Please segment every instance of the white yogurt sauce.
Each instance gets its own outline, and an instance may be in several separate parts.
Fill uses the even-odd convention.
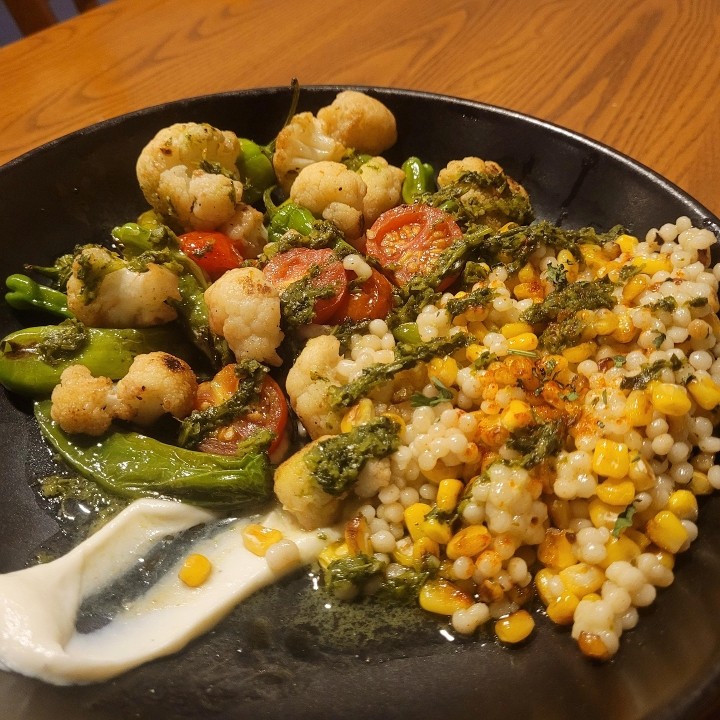
[[[143,498],[134,502],[99,531],[64,556],[51,562],[0,576],[0,667],[60,685],[103,681],[153,659],[175,652],[213,626],[243,599],[292,570],[315,559],[322,549],[341,535],[335,528],[324,528],[311,532],[302,531],[289,515],[278,509],[252,521],[279,530],[299,547],[298,562],[273,571],[266,560],[245,549],[240,532],[250,519],[236,520],[215,536],[195,541],[187,553],[201,553],[209,558],[213,568],[209,579],[198,588],[189,588],[176,577],[182,559],[142,596],[128,605],[103,628],[87,634],[76,632],[76,616],[84,599],[98,592],[127,572],[154,546],[168,536],[216,519],[212,513],[178,502]]]

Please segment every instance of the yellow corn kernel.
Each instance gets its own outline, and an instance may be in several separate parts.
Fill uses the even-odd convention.
[[[461,609],[466,609],[473,604],[472,598],[453,583],[445,579],[433,579],[425,583],[420,590],[419,599],[420,606],[426,611],[448,616]]]
[[[348,546],[343,542],[337,541],[325,547],[318,556],[318,562],[323,569],[327,569],[331,563],[337,560],[349,556]]]
[[[572,515],[570,503],[567,499],[561,499],[554,496],[549,505],[549,514],[552,520],[553,525],[558,528],[564,529],[568,527],[573,516]]]
[[[602,251],[602,248],[597,245],[588,243],[579,244],[579,249],[583,257],[584,262],[591,268],[595,268],[605,263],[607,260]]]
[[[513,644],[521,642],[527,638],[533,632],[535,625],[533,618],[526,610],[519,610],[511,614],[498,620],[495,624],[495,632],[498,638],[501,642]]]
[[[421,522],[421,528],[426,538],[445,546],[453,536],[453,532],[451,526],[446,522],[440,520],[434,517],[430,517]]]
[[[443,358],[432,358],[428,364],[428,375],[431,380],[437,380],[447,387],[452,386],[456,381],[458,370],[458,366],[456,360],[450,356]]]
[[[635,327],[633,320],[629,313],[626,312],[618,314],[618,328],[612,333],[611,337],[619,343],[630,343],[636,336],[639,332],[639,329]]]
[[[650,284],[651,280],[648,274],[641,273],[630,278],[623,288],[622,294],[623,302],[628,305],[643,292],[645,291]]]
[[[652,489],[655,485],[656,481],[655,473],[647,460],[641,457],[636,457],[631,460],[628,477],[633,483],[637,491],[640,492]]]
[[[242,538],[244,547],[254,554],[260,557],[264,557],[269,547],[283,539],[283,534],[279,530],[253,523],[245,527],[242,532]]]
[[[612,655],[607,646],[600,636],[595,633],[587,631],[580,631],[578,638],[578,647],[585,656],[598,660],[604,661],[609,659]]]
[[[374,409],[372,401],[368,398],[362,398],[359,402],[352,406],[343,416],[340,427],[342,433],[346,433],[361,424],[373,419],[374,415]]]
[[[632,427],[645,427],[650,423],[653,417],[653,406],[650,398],[644,390],[632,390],[628,396],[625,407],[625,415]]]
[[[471,343],[465,350],[465,356],[468,361],[472,363],[476,360],[482,355],[489,353],[488,347],[475,343]]]
[[[650,544],[650,540],[646,534],[634,528],[628,528],[623,532],[624,536],[631,540],[644,552]]]
[[[557,264],[565,267],[567,278],[569,282],[574,282],[577,280],[578,272],[578,263],[576,259],[569,250],[563,249],[558,252],[557,258]]]
[[[454,535],[446,547],[446,553],[449,559],[454,560],[464,556],[474,558],[486,549],[491,544],[492,539],[488,530],[485,526],[479,525],[473,525],[463,528]]]
[[[427,504],[418,502],[407,507],[404,511],[404,520],[411,538],[415,540],[425,536],[422,527],[426,515],[433,509]]]
[[[405,428],[406,424],[404,418],[397,413],[389,412],[386,412],[381,415],[390,419],[394,421],[399,427],[399,432],[402,432]]]
[[[655,253],[648,257],[634,257],[630,264],[641,269],[641,271],[651,276],[660,271],[671,272],[672,268],[671,260],[667,254]]]
[[[440,556],[439,544],[434,540],[428,537],[421,537],[413,542],[413,559],[416,563],[420,563],[429,555],[436,557]]]
[[[710,483],[706,474],[696,470],[693,474],[692,479],[689,485],[692,492],[696,495],[705,495],[710,494],[715,490]]]
[[[605,559],[598,565],[605,570],[611,563],[618,561],[625,561],[630,562],[641,553],[640,547],[627,536],[627,532],[624,532],[617,537],[611,536],[605,546],[607,552]]]
[[[612,334],[618,327],[618,320],[617,315],[610,310],[604,308],[595,312],[595,316],[592,324],[597,335],[603,336]]]
[[[597,441],[593,456],[592,465],[593,471],[602,476],[618,479],[623,478],[627,475],[630,468],[630,456],[627,444],[617,442],[606,438],[602,438]]]
[[[646,531],[649,538],[662,549],[672,553],[677,553],[686,542],[690,536],[678,517],[672,512],[668,510],[662,510],[649,520],[647,524]]]
[[[532,326],[527,323],[518,321],[516,322],[507,323],[501,327],[501,334],[507,339],[526,333],[532,333]]]
[[[399,564],[405,567],[414,568],[415,564],[413,554],[414,547],[412,543],[398,543],[393,553],[393,559]]]
[[[514,288],[512,292],[516,299],[520,300],[531,299],[535,299],[537,292],[537,287],[538,283],[528,282],[523,283],[518,283]]]
[[[637,237],[627,234],[621,234],[615,241],[620,247],[622,252],[631,254],[635,252],[634,251],[639,241]]]
[[[572,593],[566,592],[558,598],[551,602],[547,607],[547,614],[550,619],[557,624],[562,625],[571,624],[573,621],[574,613],[579,603],[579,598]]]
[[[369,526],[366,519],[363,515],[357,515],[345,524],[344,537],[348,550],[351,555],[363,554],[369,556],[373,554],[373,548],[370,539],[370,534]]]
[[[691,408],[692,404],[685,387],[671,383],[665,383],[654,381],[648,387],[653,407],[657,410],[667,415],[675,417],[679,417],[687,414]]]
[[[545,533],[545,537],[538,547],[538,559],[546,566],[551,568],[560,570],[575,564],[576,560],[572,545],[567,536],[568,534],[566,530],[560,530],[553,528],[548,528]]]
[[[557,576],[553,571],[548,568],[543,568],[535,574],[534,582],[535,587],[544,605],[547,606],[559,597],[553,588],[555,584],[554,580]]]
[[[518,278],[520,282],[530,282],[537,279],[539,277],[535,268],[529,263],[526,263],[518,272]]]
[[[190,587],[198,587],[204,584],[210,576],[212,569],[212,565],[210,561],[206,556],[199,554],[192,554],[187,557],[178,573],[179,579],[186,585]]]
[[[539,341],[537,336],[531,332],[524,332],[509,338],[506,343],[507,351],[533,351],[538,347]]]
[[[611,530],[614,528],[619,513],[617,507],[609,505],[598,498],[593,498],[588,505],[588,510],[591,521],[596,528],[605,527]]]
[[[615,478],[609,478],[597,486],[596,493],[598,498],[609,505],[624,507],[628,505],[635,499],[636,489],[632,481],[628,480],[619,480]]]
[[[561,570],[559,575],[568,591],[582,598],[590,593],[594,593],[600,590],[605,579],[605,574],[601,569],[595,566],[584,562],[581,562]]]
[[[666,509],[670,511],[682,520],[689,520],[693,521],[697,519],[698,515],[698,504],[695,495],[690,491],[686,489],[680,489],[673,492],[668,499]]]
[[[526,402],[516,399],[512,399],[501,416],[500,421],[503,427],[512,432],[513,431],[531,424],[534,420],[533,410]]]
[[[596,342],[588,341],[566,349],[562,351],[562,355],[568,362],[577,364],[594,356],[597,349]]]
[[[664,550],[657,549],[654,554],[658,560],[662,565],[668,569],[673,570],[675,565],[675,554],[669,552]]]
[[[450,513],[454,511],[457,505],[460,494],[464,488],[463,482],[457,479],[451,478],[447,478],[440,481],[435,502],[439,511],[445,513]]]
[[[706,410],[714,410],[720,403],[720,386],[708,375],[693,379],[688,383],[687,388],[690,394],[700,407]]]

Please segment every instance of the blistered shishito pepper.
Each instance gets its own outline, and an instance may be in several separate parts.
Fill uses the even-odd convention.
[[[12,274],[6,280],[6,285],[9,291],[5,296],[6,302],[12,307],[19,310],[33,310],[46,312],[56,316],[68,318],[73,317],[67,305],[67,296],[62,292],[38,283],[26,275],[20,274]]]
[[[402,165],[405,176],[402,187],[402,195],[403,201],[407,204],[411,204],[416,198],[424,193],[433,191],[435,187],[434,169],[430,164],[424,163],[418,158],[413,156],[407,159]]]
[[[37,398],[47,396],[58,383],[63,370],[73,364],[83,364],[96,376],[101,375],[116,380],[125,375],[136,355],[161,350],[182,358],[191,364],[197,362],[196,348],[185,341],[175,327],[169,326],[135,329],[86,328],[70,319],[63,324],[25,328],[7,335],[0,343],[0,384],[18,394]]]
[[[290,202],[286,202],[268,211],[271,217],[268,227],[268,238],[269,242],[275,242],[281,238],[288,230],[294,230],[305,236],[309,235],[313,228],[315,218],[309,210]]]
[[[243,185],[243,201],[248,204],[253,204],[260,200],[267,189],[275,185],[277,181],[272,162],[272,146],[262,146],[251,140],[244,138],[239,138],[241,153],[237,160],[237,164]]]
[[[131,499],[142,497],[168,497],[215,510],[227,511],[256,506],[270,498],[272,491],[272,470],[267,454],[262,452],[250,452],[240,457],[218,455],[190,450],[167,444],[137,432],[109,432],[99,438],[79,435],[69,436],[50,417],[50,400],[35,403],[35,416],[43,435],[63,460],[80,475],[97,483],[109,493]]]

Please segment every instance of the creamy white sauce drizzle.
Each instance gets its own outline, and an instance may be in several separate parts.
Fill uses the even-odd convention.
[[[302,531],[290,516],[278,509],[251,521],[280,530],[285,538],[295,542],[299,550],[299,563],[275,573],[264,559],[245,549],[240,532],[250,519],[236,520],[214,536],[194,541],[188,552],[205,554],[214,566],[209,579],[198,588],[189,588],[176,577],[182,559],[142,596],[125,607],[105,627],[87,634],[76,632],[76,618],[82,602],[125,574],[155,545],[168,536],[217,519],[207,511],[171,501],[144,499],[134,502],[107,525],[64,556],[51,562],[0,576],[0,667],[56,684],[88,683],[106,680],[146,662],[180,650],[191,640],[212,627],[239,602],[292,569],[311,562],[327,544],[340,536],[335,528],[324,528],[311,532]]]

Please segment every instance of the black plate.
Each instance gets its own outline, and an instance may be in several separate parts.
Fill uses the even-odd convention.
[[[620,652],[611,663],[600,665],[583,659],[569,635],[538,614],[538,628],[532,641],[511,650],[488,640],[446,640],[437,623],[400,611],[380,621],[376,610],[347,607],[324,609],[325,596],[312,590],[304,573],[249,600],[212,632],[178,655],[146,665],[111,682],[89,687],[59,688],[0,672],[0,700],[6,720],[113,718],[424,718],[544,719],[625,720],[703,717],[720,688],[720,501],[712,497],[702,504],[699,540],[677,564],[676,582],[642,615],[638,628],[623,635]],[[619,222],[638,234],[684,214],[720,234],[720,221],[678,188],[633,161],[601,145],[557,127],[512,112],[447,97],[394,90],[370,90],[394,111],[400,139],[387,157],[396,163],[415,153],[438,168],[451,159],[473,154],[498,161],[529,190],[537,215],[570,226],[592,225],[605,230]],[[113,226],[134,218],[146,207],[133,174],[140,148],[161,128],[178,121],[204,121],[265,143],[277,132],[289,105],[289,90],[276,88],[195,98],[145,110],[99,124],[46,145],[0,168],[2,268],[5,275],[20,270],[23,262],[44,263],[79,243],[102,241]],[[0,572],[22,567],[58,527],[37,502],[28,482],[47,469],[48,459],[22,401],[0,395]],[[339,88],[305,88],[300,109],[315,110],[330,101]],[[20,319],[2,303],[0,307],[0,335],[19,327]]]

